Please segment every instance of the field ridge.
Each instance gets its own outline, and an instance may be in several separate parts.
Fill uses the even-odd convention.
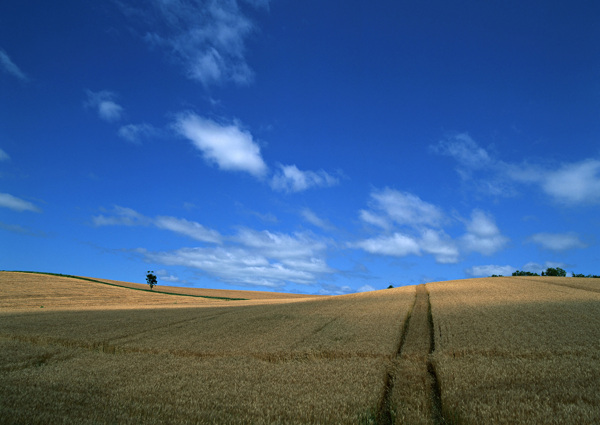
[[[126,286],[90,278],[72,275],[56,273],[47,272],[25,271],[15,270],[17,271],[6,271],[13,273],[23,273],[43,275],[53,276],[76,279],[86,281],[97,283],[110,286],[146,292],[170,295],[190,297],[225,300],[229,301],[248,300],[245,298],[238,298],[222,297],[202,295],[198,295],[179,293],[163,291],[159,289],[155,290]]]

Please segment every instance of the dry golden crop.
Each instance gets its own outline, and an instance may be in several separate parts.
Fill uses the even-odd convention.
[[[59,422],[106,423],[307,423],[367,423],[376,416],[387,370],[397,348],[404,318],[414,299],[414,288],[401,288],[364,294],[290,301],[286,303],[263,300],[247,306],[245,301],[222,301],[167,308],[133,309],[129,299],[122,309],[103,310],[80,308],[78,298],[70,310],[33,309],[0,313],[0,349],[7,354],[0,362],[0,423],[55,423]],[[47,279],[37,290],[53,290]],[[158,294],[139,292],[150,297]]]
[[[544,277],[491,278],[444,282],[335,297],[298,297],[286,299],[284,294],[256,295],[251,300],[237,301],[197,298],[137,291],[63,277],[0,273],[0,423],[21,423],[278,424],[401,424],[493,424],[600,423],[600,291],[592,280]],[[213,290],[213,296],[232,295]]]
[[[551,278],[512,277],[508,278],[493,278],[428,284],[434,321],[436,348],[433,358],[440,384],[444,412],[447,418],[463,423],[486,423],[503,424],[526,423],[549,424],[600,424],[600,293],[584,288],[594,282],[570,278]]]

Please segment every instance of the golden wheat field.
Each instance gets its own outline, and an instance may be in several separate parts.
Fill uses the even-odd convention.
[[[441,282],[343,296],[319,297],[255,292],[173,288],[142,292],[143,285],[100,279],[83,280],[70,277],[0,271],[0,424],[43,424],[72,423],[95,424],[447,424],[600,424],[600,279],[510,277]]]

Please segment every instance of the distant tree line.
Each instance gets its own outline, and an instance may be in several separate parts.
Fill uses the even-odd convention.
[[[554,268],[550,267],[541,272],[541,276],[553,276],[566,277],[566,271],[559,267]],[[514,272],[513,271],[512,276],[540,276],[540,274],[532,272],[526,271],[522,271],[518,270]],[[578,274],[572,271],[572,277],[585,278],[600,278],[600,275],[596,275],[588,274],[590,275]],[[493,275],[490,277],[502,277],[502,275]]]
[[[541,272],[541,276],[553,276],[566,277],[566,271],[563,269],[559,267],[555,268],[549,268],[545,269],[547,270]],[[512,276],[539,276],[539,274],[526,271],[520,271],[518,270],[514,272],[513,271]]]

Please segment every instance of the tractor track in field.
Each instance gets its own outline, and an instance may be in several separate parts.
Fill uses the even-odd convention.
[[[383,393],[380,400],[375,422],[379,425],[394,425],[398,414],[395,395],[397,385],[411,386],[411,382],[402,382],[398,372],[402,366],[402,362],[416,362],[420,365],[423,380],[429,384],[422,388],[407,388],[410,393],[422,392],[421,397],[427,400],[430,407],[429,417],[425,420],[431,425],[440,425],[447,423],[443,415],[441,390],[434,363],[430,360],[435,348],[434,326],[429,293],[425,284],[416,286],[414,303],[409,310],[402,326],[396,354],[386,374]]]

